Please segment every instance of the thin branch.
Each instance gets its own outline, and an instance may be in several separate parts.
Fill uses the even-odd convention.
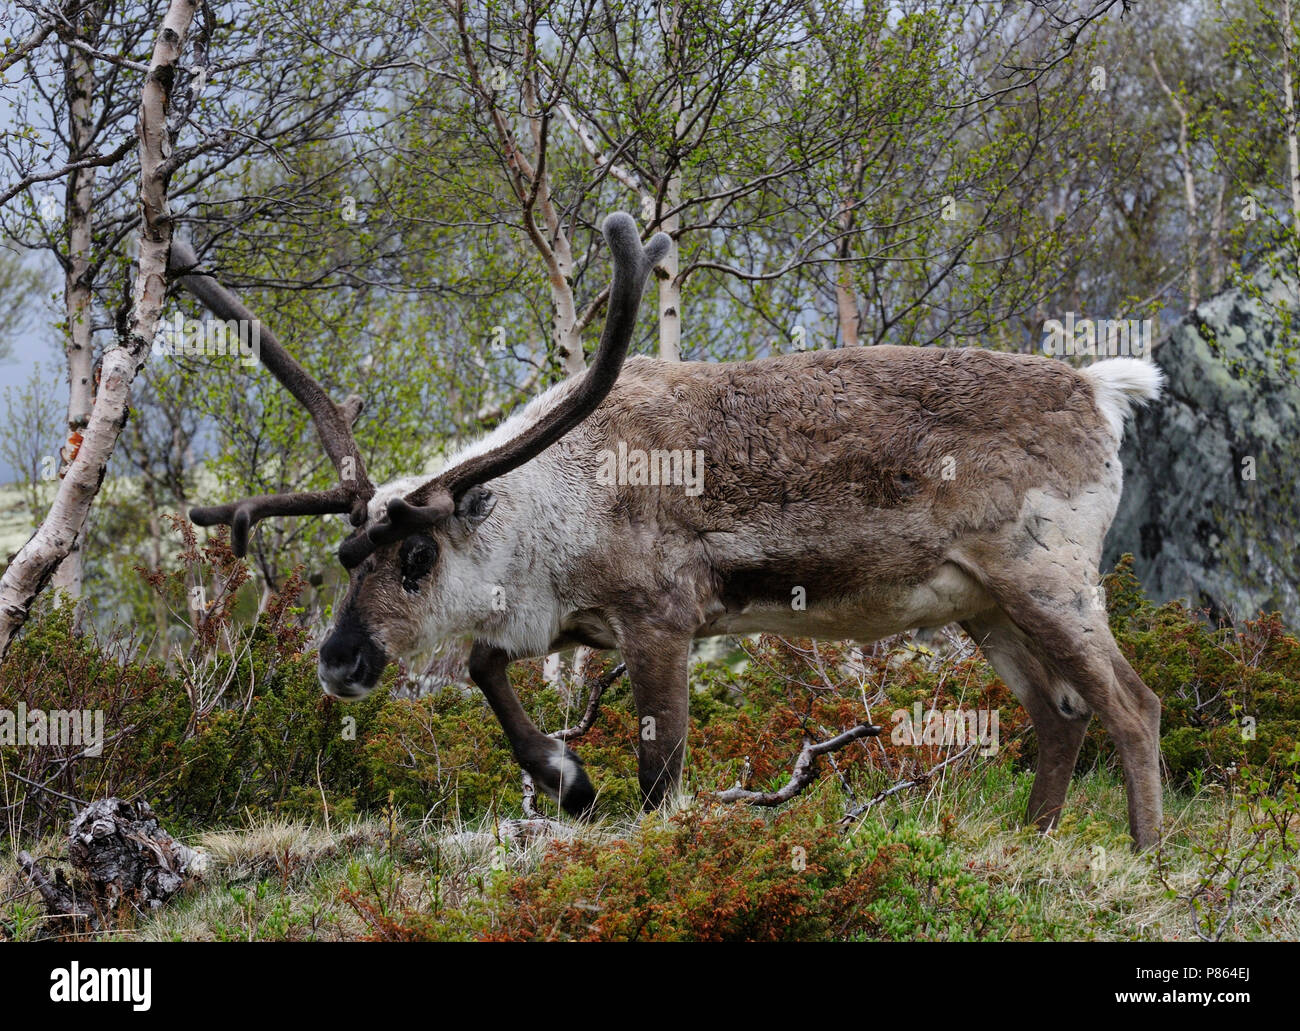
[[[140,73],[148,73],[150,69],[146,63],[132,60],[98,50],[82,40],[70,37],[66,42],[71,47],[81,51],[97,59],[120,67],[124,67]]]
[[[548,736],[561,741],[567,741],[582,736],[590,730],[598,716],[600,698],[613,682],[626,672],[626,664],[620,663],[610,673],[596,681],[592,686],[584,715],[578,724],[553,733]]]
[[[579,140],[581,144],[598,168],[607,169],[611,176],[636,194],[640,198],[645,192],[636,174],[613,161],[602,153],[597,142],[588,130],[579,123],[570,110],[567,104],[560,103],[555,106]]]
[[[80,806],[84,807],[90,804],[88,801],[60,792],[45,785],[22,776],[12,771],[8,771],[9,776],[39,790],[56,796]]]
[[[53,22],[48,20],[41,20],[30,35],[23,41],[0,57],[0,76],[11,66],[21,60],[29,53],[39,47],[54,30],[55,26]]]
[[[746,789],[740,780],[731,788],[721,792],[708,793],[709,797],[720,802],[733,802],[742,801],[752,805],[773,806],[787,802],[815,780],[817,757],[840,749],[861,738],[880,735],[881,726],[861,724],[830,739],[816,743],[805,740],[803,747],[792,769],[790,778],[784,786],[773,792],[757,792]]]
[[[56,170],[30,174],[0,193],[0,205],[4,205],[13,197],[36,183],[59,179],[74,171],[87,168],[108,166],[118,163],[138,142],[132,137],[127,137],[113,150],[106,154],[98,154],[70,163]]]

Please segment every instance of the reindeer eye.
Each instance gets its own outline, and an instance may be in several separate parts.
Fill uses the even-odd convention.
[[[438,545],[433,539],[425,535],[415,535],[404,540],[399,550],[399,559],[402,575],[402,586],[406,591],[414,593],[418,588],[419,581],[429,574],[438,556]]]

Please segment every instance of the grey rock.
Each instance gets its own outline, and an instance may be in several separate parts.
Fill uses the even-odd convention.
[[[1261,273],[1244,289],[1232,289],[1206,301],[1179,323],[1153,352],[1168,381],[1162,397],[1142,411],[1127,429],[1121,455],[1125,471],[1124,493],[1103,554],[1106,569],[1127,551],[1135,555],[1135,571],[1150,598],[1160,601],[1181,598],[1217,617],[1239,621],[1263,611],[1279,610],[1287,624],[1300,627],[1300,555],[1296,549],[1300,523],[1300,317],[1288,327],[1286,312],[1300,309],[1300,296],[1294,276]]]

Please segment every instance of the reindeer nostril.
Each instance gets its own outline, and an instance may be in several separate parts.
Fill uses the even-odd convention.
[[[364,694],[376,683],[387,662],[386,655],[362,623],[345,612],[321,645],[319,651],[320,678],[327,691],[335,693],[334,688],[344,688],[347,695]]]
[[[319,654],[321,665],[336,669],[348,665],[349,651],[359,657],[359,653],[353,652],[346,642],[341,640],[339,634],[332,634],[322,643]]]

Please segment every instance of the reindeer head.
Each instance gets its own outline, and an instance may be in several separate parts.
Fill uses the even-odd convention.
[[[270,371],[310,413],[320,439],[339,475],[339,486],[326,491],[258,496],[223,505],[191,509],[190,519],[199,526],[230,525],[234,553],[245,556],[251,526],[267,516],[347,514],[355,530],[339,548],[339,559],[349,574],[349,588],[319,651],[319,674],[323,690],[339,698],[360,697],[373,688],[390,660],[432,643],[429,638],[455,623],[446,607],[479,585],[463,584],[468,564],[462,559],[497,503],[489,483],[535,457],[584,420],[601,403],[615,383],[628,349],[646,277],[671,247],[669,238],[660,232],[643,248],[632,217],[617,212],[606,219],[603,228],[614,266],[605,326],[594,361],[575,387],[541,418],[509,441],[420,484],[406,481],[377,490],[368,477],[351,429],[364,404],[355,394],[338,406],[265,327],[261,334],[261,359]],[[196,264],[192,250],[180,242],[173,243],[170,264],[184,286],[220,318],[253,319],[247,307],[211,277],[186,271]]]

